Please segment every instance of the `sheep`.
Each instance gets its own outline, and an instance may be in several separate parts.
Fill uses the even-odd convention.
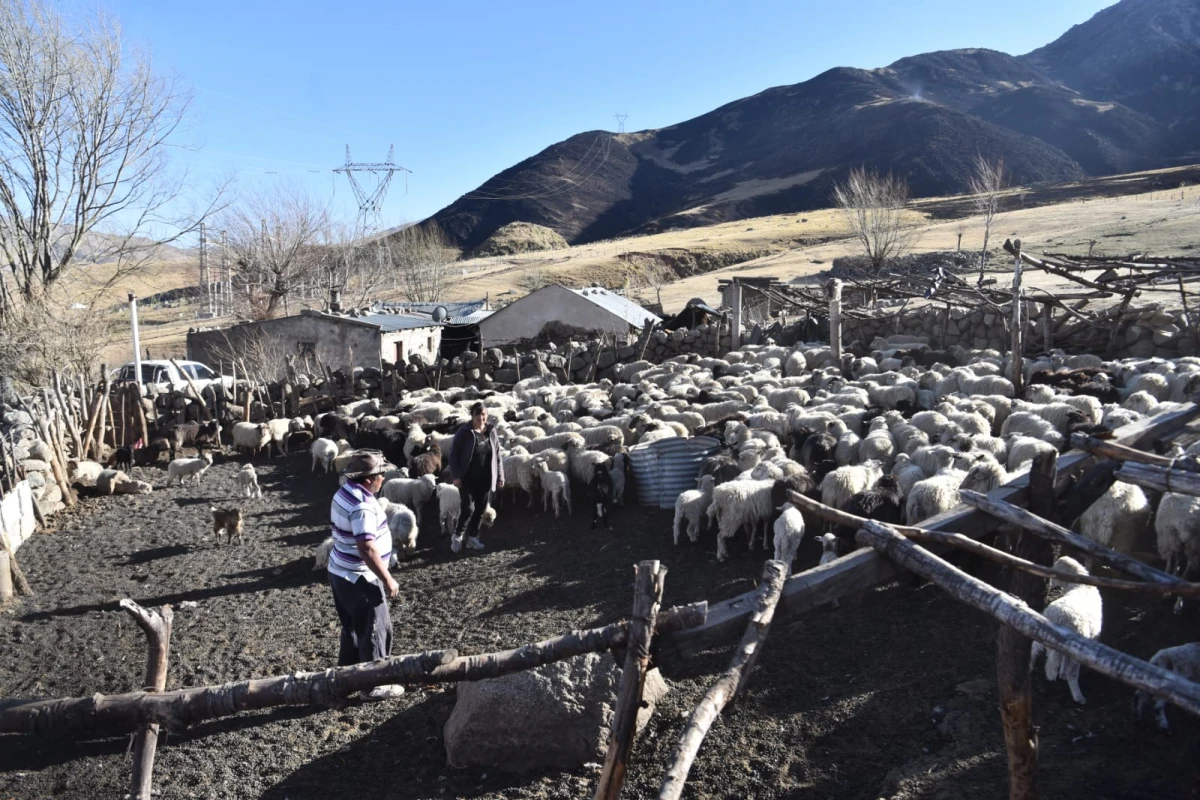
[[[1169,398],[1171,389],[1168,379],[1163,375],[1153,372],[1136,375],[1125,383],[1125,388],[1129,395],[1143,393],[1148,395],[1157,401],[1164,401]]]
[[[792,575],[792,564],[805,533],[805,524],[802,514],[791,502],[783,504],[781,514],[774,524],[774,559],[786,563],[786,575]]]
[[[1003,423],[1000,430],[1001,436],[1006,437],[1012,434],[1020,434],[1040,440],[1053,446],[1056,450],[1061,449],[1065,442],[1064,437],[1052,423],[1037,414],[1027,410],[1012,412]]]
[[[115,492],[116,486],[130,480],[127,474],[120,470],[108,469],[103,469],[97,476],[95,482],[95,486],[100,494],[106,495],[110,495]]]
[[[186,422],[177,424],[169,428],[165,433],[171,461],[175,459],[178,451],[183,445],[195,445],[198,454],[204,449],[210,447],[219,448],[221,444],[220,439],[220,427],[218,421],[212,420],[204,423]]]
[[[388,527],[391,533],[395,550],[407,557],[415,551],[419,529],[419,515],[405,504],[389,501],[384,510]]]
[[[248,451],[255,456],[264,447],[268,446],[271,441],[271,433],[267,425],[244,422],[236,422],[232,429],[232,437],[235,448]]]
[[[1011,472],[1016,471],[1042,453],[1058,452],[1058,448],[1053,444],[1034,437],[1019,435],[1013,435],[1009,439],[1007,463],[1006,467]]]
[[[607,512],[612,496],[612,480],[609,472],[610,466],[607,462],[594,463],[591,479],[588,483],[588,490],[589,500],[593,504],[595,511],[592,522],[592,528],[595,529],[602,522],[610,531],[612,527]]]
[[[236,475],[236,481],[242,496],[249,498],[262,498],[262,492],[257,479],[257,473],[252,463],[246,463]]]
[[[581,484],[589,484],[593,470],[601,464],[607,464],[611,469],[610,459],[607,455],[598,451],[592,451],[586,450],[574,443],[570,443],[566,449],[569,476]],[[611,485],[611,475],[609,481]]]
[[[439,509],[439,520],[441,533],[447,537],[453,534],[457,528],[461,511],[461,494],[458,488],[450,484],[437,484],[436,493]]]
[[[892,468],[892,474],[895,475],[900,485],[902,495],[907,496],[914,484],[930,476],[924,470],[915,464],[911,463],[911,456],[906,453],[898,453]]]
[[[858,465],[840,467],[826,475],[820,485],[822,504],[840,509],[853,495],[873,488],[883,473],[879,462],[869,461]]]
[[[571,432],[563,432],[532,440],[526,447],[527,453],[536,454],[548,449],[567,449],[568,444],[574,444],[581,449],[586,448],[586,442],[579,433]]]
[[[630,468],[630,461],[627,453],[619,452],[613,455],[610,473],[613,485],[613,503],[624,507],[628,475]]]
[[[412,476],[417,477],[428,474],[436,475],[441,472],[443,464],[442,451],[437,442],[431,439],[414,453],[409,462],[409,469]]]
[[[181,486],[185,477],[193,476],[193,482],[197,483],[213,462],[212,452],[205,452],[202,456],[195,458],[183,458],[172,460],[168,465],[168,486],[177,480]]]
[[[1141,487],[1116,480],[1105,493],[1082,513],[1079,520],[1080,534],[1106,547],[1110,547],[1125,553],[1130,553],[1140,533],[1148,528],[1152,513],[1152,508]],[[1085,563],[1089,571],[1093,570],[1094,560],[1089,557]]]
[[[896,450],[896,444],[886,422],[883,418],[875,418],[870,424],[870,428],[867,434],[859,443],[858,452],[859,459],[864,461],[869,460],[879,461],[884,470],[890,469],[894,461]]]
[[[822,549],[822,554],[819,561],[819,565],[824,565],[837,559],[838,537],[832,533],[824,533],[815,538],[821,543]],[[837,603],[835,599],[834,603],[835,607]]]
[[[286,440],[288,436],[292,431],[292,420],[283,418],[269,420],[265,423],[269,436],[269,440],[267,444],[268,456],[271,454],[272,445],[277,447],[281,456],[288,456],[288,451],[286,445]]]
[[[705,513],[711,502],[715,485],[714,475],[706,474],[698,478],[698,488],[694,490],[687,490],[676,496],[673,526],[673,540],[675,545],[679,544],[681,530],[680,523],[687,520],[687,534],[692,543],[697,542],[701,528],[706,520]]]
[[[409,479],[398,478],[386,481],[383,485],[380,494],[391,503],[404,504],[413,510],[419,524],[423,507],[436,493],[436,477],[428,474],[419,478]]]
[[[1008,482],[1010,478],[1008,471],[995,458],[988,456],[977,460],[967,472],[960,485],[959,489],[965,489],[985,494]]]
[[[929,518],[950,509],[959,504],[960,500],[958,488],[966,476],[966,472],[948,467],[940,473],[915,484],[906,499],[905,512],[905,520],[910,525]]]
[[[339,454],[338,444],[333,440],[325,438],[318,438],[312,443],[310,450],[312,461],[311,472],[315,473],[317,466],[321,466],[323,472],[328,473],[333,467],[334,460]]]
[[[1050,588],[1066,587],[1066,591],[1058,598],[1048,605],[1043,613],[1046,619],[1053,624],[1063,627],[1087,639],[1096,639],[1101,631],[1103,615],[1102,599],[1097,587],[1087,585],[1068,583],[1057,578],[1050,581]],[[1040,642],[1034,642],[1031,653],[1030,664],[1031,671],[1042,653],[1047,652],[1045,675],[1047,680],[1066,679],[1074,701],[1082,705],[1086,702],[1078,683],[1080,666],[1078,662],[1054,650],[1048,648]],[[1087,570],[1075,559],[1065,556],[1057,559],[1054,564],[1054,569],[1078,575],[1088,575]]]
[[[919,448],[911,453],[911,461],[918,466],[929,476],[935,475],[941,470],[951,465],[958,452],[954,448],[944,445],[931,445]]]
[[[568,516],[572,514],[570,490],[570,482],[564,473],[550,470],[545,460],[537,462],[539,480],[542,488],[543,504],[543,511],[547,510],[547,497],[552,505],[555,518],[559,518],[561,504],[565,503]]]
[[[77,483],[84,486],[95,486],[97,480],[105,468],[98,462],[74,459],[69,459],[68,464],[68,472],[70,483]]]
[[[1163,494],[1154,519],[1158,553],[1165,563],[1165,571],[1173,575],[1190,573],[1200,565],[1200,497],[1170,492]]]
[[[1138,391],[1129,395],[1121,404],[1123,408],[1137,413],[1142,415],[1151,416],[1156,413],[1156,408],[1161,403],[1152,395],[1145,391]]]
[[[1200,641],[1163,649],[1155,653],[1149,661],[1150,664],[1170,671],[1194,682],[1200,682]],[[1169,731],[1165,708],[1165,700],[1157,697],[1153,704],[1157,725],[1164,732]],[[1144,714],[1145,707],[1151,698],[1148,692],[1138,689],[1134,696],[1134,710],[1136,718],[1140,720]]]
[[[766,527],[772,515],[771,495],[775,481],[734,480],[714,487],[711,502],[706,512],[707,517],[714,519],[718,523],[717,560],[724,561],[727,557],[726,541],[744,527],[748,528],[753,542],[758,524],[764,524],[764,542],[766,538]]]

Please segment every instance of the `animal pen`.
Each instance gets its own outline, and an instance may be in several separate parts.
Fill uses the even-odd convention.
[[[663,773],[658,797],[680,798],[692,764],[712,723],[747,684],[772,627],[911,572],[998,621],[997,678],[1011,798],[1037,796],[1038,733],[1033,723],[1029,668],[1031,642],[1038,642],[1124,684],[1200,716],[1200,684],[1054,624],[1041,614],[1047,578],[1129,592],[1195,597],[1200,587],[1065,529],[1116,481],[1200,496],[1200,464],[1193,459],[1164,457],[1148,452],[1177,435],[1200,416],[1200,394],[1188,408],[1112,430],[1075,434],[1066,454],[1041,457],[988,495],[962,491],[963,505],[907,527],[858,518],[793,492],[790,501],[811,513],[855,530],[860,548],[829,563],[787,577],[784,563],[767,560],[758,589],[725,601],[661,608],[667,569],[657,560],[635,564],[630,618],[499,652],[467,655],[449,648],[406,654],[367,664],[166,691],[173,617],[171,605],[149,610],[126,598],[120,605],[147,635],[144,688],[117,695],[0,700],[0,734],[38,735],[135,730],[132,797],[150,799],[158,733],[253,709],[292,706],[320,709],[341,704],[350,693],[390,683],[434,684],[486,680],[588,653],[611,652],[622,667],[605,761],[594,791],[595,798],[618,798],[625,780],[647,670],[682,662],[712,648],[735,645],[731,661],[694,710]],[[1065,260],[1038,259],[1022,254],[1018,243],[1010,246],[1018,275],[1016,293],[946,278],[836,282],[825,297],[797,289],[767,287],[782,302],[829,312],[830,338],[836,362],[843,356],[841,322],[861,313],[841,306],[846,287],[869,294],[903,297],[922,285],[935,297],[994,307],[1008,318],[1014,354],[1025,352],[1029,315],[1024,316],[1019,277],[1021,267],[1045,270],[1093,289],[1087,297],[1058,296],[1039,302],[1045,346],[1109,344],[1138,292],[1167,291],[1180,296],[1187,314],[1187,285],[1200,276],[1200,264],[1175,260],[1086,266],[1107,271],[1092,281]],[[19,403],[50,450],[50,471],[66,506],[74,503],[66,463],[150,436],[140,387],[55,378],[52,386]],[[354,376],[339,381],[329,373],[315,378],[294,375],[272,386],[237,380],[232,392],[218,385],[200,392],[192,385],[183,403],[168,395],[160,405],[171,413],[193,408],[203,420],[229,418],[232,409],[249,418],[252,404],[268,416],[283,416],[354,395]],[[1126,579],[1064,573],[1047,566],[1053,546],[1081,552],[1131,577]],[[943,557],[954,550],[1007,568],[999,586],[981,581]],[[0,569],[0,600],[10,573],[19,594],[30,591],[6,537],[0,535],[8,570]],[[8,492],[26,476],[13,456],[14,442],[0,442],[4,449],[3,489]],[[1105,295],[1122,298],[1116,307],[1085,314],[1080,302]],[[1005,525],[1012,531],[1009,550],[981,541]],[[1023,384],[1022,358],[1012,358],[1012,383]],[[373,390],[386,395],[390,389],[385,376]],[[40,524],[47,529],[46,516],[35,501]],[[1110,275],[1128,267],[1134,276]]]

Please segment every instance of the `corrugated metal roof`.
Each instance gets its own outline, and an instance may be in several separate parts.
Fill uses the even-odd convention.
[[[629,451],[630,463],[638,497],[643,505],[656,506],[662,509],[672,509],[678,495],[687,490],[696,488],[699,474],[705,460],[717,452],[721,443],[714,438],[701,436],[692,438],[675,437],[633,446]]]
[[[581,289],[571,289],[571,291],[626,321],[631,325],[637,327],[643,327],[648,320],[659,321],[659,317],[641,306],[621,296],[600,287],[590,287]]]
[[[483,299],[469,301],[421,302],[377,302],[373,307],[373,311],[381,313],[405,313],[419,315],[431,316],[436,308],[440,306],[444,307],[448,313],[448,318],[467,316],[485,307],[486,303]]]
[[[447,324],[456,325],[467,325],[476,324],[490,316],[494,311],[481,308],[471,313],[461,316],[452,316],[446,320]]]
[[[390,332],[427,327],[434,327],[438,324],[433,322],[431,318],[412,315],[402,314],[373,313],[354,318],[363,322],[378,325],[383,332]]]

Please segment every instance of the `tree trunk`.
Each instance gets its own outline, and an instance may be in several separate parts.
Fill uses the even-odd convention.
[[[728,669],[709,690],[695,709],[674,750],[660,786],[659,800],[676,800],[680,797],[692,765],[705,736],[716,718],[737,693],[741,692],[766,640],[787,573],[787,567],[783,562],[770,560],[764,565],[763,580],[758,591],[750,621]]]
[[[657,561],[650,560],[639,563],[636,568],[635,593],[624,666],[616,701],[604,766],[594,796],[594,800],[616,800],[620,795],[627,769],[627,763],[636,729],[636,718],[641,705],[646,673],[649,667],[651,641],[662,597],[666,569]]]
[[[162,605],[160,612],[147,611],[130,599],[123,599],[119,605],[130,613],[147,636],[147,655],[145,689],[149,692],[161,692],[165,690],[168,667],[168,658],[173,619],[173,612],[170,605]],[[131,793],[133,800],[152,800],[153,765],[156,752],[159,730],[159,724],[148,723],[140,726],[136,735],[134,747],[134,759]]]

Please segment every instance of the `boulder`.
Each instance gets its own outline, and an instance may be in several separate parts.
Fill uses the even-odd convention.
[[[519,380],[519,376],[516,370],[509,368],[495,370],[494,376],[494,380],[499,383],[506,384],[514,384]]]
[[[47,461],[31,458],[24,461],[22,465],[26,473],[33,472],[38,472],[45,473],[50,472],[50,466]]]
[[[2,419],[5,425],[14,426],[18,425],[25,426],[31,426],[33,423],[32,417],[25,411],[14,409],[4,412]]]
[[[610,655],[587,654],[530,670],[488,680],[458,684],[456,705],[443,730],[449,766],[457,768],[495,769],[517,773],[572,769],[604,759],[621,672]],[[638,712],[637,727],[640,732],[669,688],[657,671],[648,672],[644,694],[645,706]]]

